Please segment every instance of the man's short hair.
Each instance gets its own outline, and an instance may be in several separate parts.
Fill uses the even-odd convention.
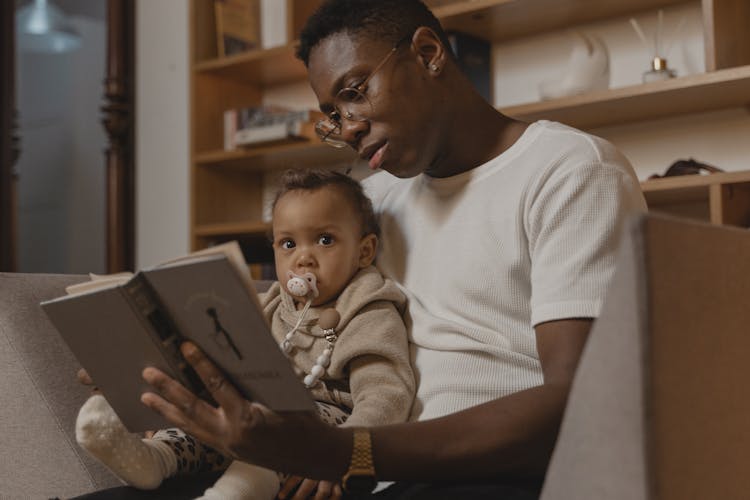
[[[325,187],[332,187],[337,189],[346,197],[355,213],[359,217],[362,229],[362,236],[370,234],[380,235],[380,228],[370,198],[365,194],[361,184],[354,179],[342,173],[331,170],[317,169],[289,169],[282,174],[277,192],[272,204],[273,211],[279,199],[284,195],[292,191],[316,191]]]
[[[301,32],[297,56],[308,67],[311,50],[323,40],[332,35],[344,32],[356,36],[362,36],[376,40],[389,41],[394,45],[413,34],[418,27],[425,26],[431,28],[440,38],[449,54],[452,48],[440,23],[428,8],[419,0],[326,0],[307,21]]]

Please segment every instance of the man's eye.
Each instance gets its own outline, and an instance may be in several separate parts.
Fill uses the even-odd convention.
[[[283,249],[291,249],[295,247],[295,245],[294,241],[290,240],[284,240],[280,243],[280,247]]]
[[[339,112],[335,111],[329,114],[329,119],[332,123],[333,124],[338,127],[341,125],[341,116]]]
[[[323,235],[319,237],[318,243],[321,245],[327,246],[332,244],[333,242],[333,237],[329,235]]]

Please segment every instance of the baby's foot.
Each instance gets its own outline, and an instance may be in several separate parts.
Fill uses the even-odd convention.
[[[128,484],[140,489],[156,489],[163,480],[176,472],[176,458],[170,447],[165,443],[157,440],[141,439],[138,435],[129,433],[106,400],[102,395],[94,395],[88,399],[79,412],[76,423],[76,438],[79,445],[104,464],[116,475]]]

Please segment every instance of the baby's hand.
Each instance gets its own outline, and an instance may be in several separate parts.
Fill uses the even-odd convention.
[[[88,373],[84,368],[80,368],[76,375],[78,382],[82,384],[90,387],[92,394],[98,394],[100,393],[99,389],[95,385],[92,379]]]
[[[327,499],[338,500],[342,499],[342,490],[338,483],[330,481],[322,481],[310,479],[305,479],[298,476],[290,476],[282,486],[278,494],[278,498],[286,499],[290,493],[295,492],[291,500],[304,500],[311,497],[315,500],[323,500]],[[314,491],[316,495],[310,497]]]

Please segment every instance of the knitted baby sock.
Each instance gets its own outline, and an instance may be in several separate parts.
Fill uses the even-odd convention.
[[[213,486],[205,491],[204,495],[196,500],[273,500],[280,489],[279,477],[276,472],[240,461],[235,460]]]
[[[79,412],[76,423],[76,438],[79,445],[104,464],[116,475],[128,484],[140,489],[156,489],[165,478],[175,474],[177,467],[177,460],[173,451],[167,444],[159,440],[141,439],[138,435],[129,433],[102,395],[94,395],[88,399]]]

